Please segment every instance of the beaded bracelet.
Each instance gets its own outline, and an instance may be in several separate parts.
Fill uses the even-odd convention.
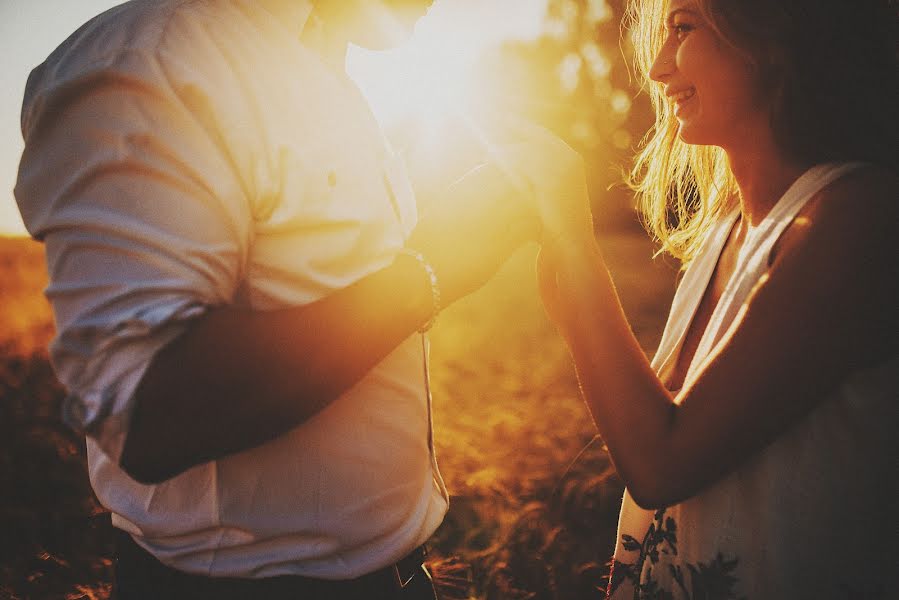
[[[441,308],[441,295],[436,274],[434,269],[430,262],[418,251],[408,248],[401,248],[399,254],[413,258],[420,265],[427,275],[430,284],[432,297],[432,312],[430,317],[418,331],[423,334],[433,327]]]

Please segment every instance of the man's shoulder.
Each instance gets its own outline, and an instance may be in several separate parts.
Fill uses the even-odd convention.
[[[54,73],[86,67],[124,52],[155,47],[159,43],[168,21],[189,2],[173,0],[131,0],[112,8],[92,18],[83,24],[57,46],[41,66],[51,67]]]
[[[220,48],[228,46],[222,38],[228,14],[240,14],[233,2],[216,2],[209,0],[131,0],[99,14],[82,25],[67,38],[39,65],[33,69],[26,85],[22,109],[22,129],[27,129],[32,117],[39,113],[46,97],[90,82],[122,77],[147,84],[164,86],[174,82],[167,81],[174,71],[168,64],[174,62],[200,65],[213,69],[215,60],[222,61]],[[194,72],[202,73],[205,69],[197,67]],[[204,38],[211,39],[213,43],[203,43]]]
[[[252,48],[261,49],[267,46],[259,42],[283,32],[268,31],[275,23],[261,5],[243,0],[130,0],[90,19],[71,34],[31,73],[26,89],[26,104],[30,96],[77,79],[103,72],[120,71],[139,77],[143,75],[153,78],[170,76],[169,64],[194,64],[197,72],[215,70],[217,63],[229,63],[238,60]]]
[[[75,81],[96,76],[105,71],[115,70],[131,59],[130,69],[135,72],[134,58],[150,53],[158,46],[170,19],[188,2],[175,0],[131,0],[108,10],[92,18],[80,26],[54,49],[43,62],[33,69],[27,81],[23,105],[23,121],[27,121],[29,107],[45,94]]]

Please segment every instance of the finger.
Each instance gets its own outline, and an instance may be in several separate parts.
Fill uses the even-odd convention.
[[[545,309],[552,320],[557,321],[561,318],[561,302],[559,296],[559,290],[555,270],[552,266],[546,248],[542,248],[538,254],[536,267],[537,275],[537,284]]]
[[[510,183],[518,192],[526,197],[531,197],[534,193],[532,183],[523,173],[516,162],[515,155],[508,150],[507,145],[495,143],[479,128],[474,125],[470,120],[466,119],[465,122],[470,129],[470,132],[480,146],[489,163],[498,168]]]
[[[544,137],[556,137],[552,132],[534,121],[507,111],[491,110],[493,111],[481,111],[479,118],[465,117],[468,126],[480,132],[497,144],[511,144]]]
[[[515,233],[517,242],[521,243],[525,241],[538,241],[543,235],[543,222],[537,215],[531,215],[520,220]]]

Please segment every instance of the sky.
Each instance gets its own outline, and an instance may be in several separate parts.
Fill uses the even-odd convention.
[[[536,37],[541,29],[546,0],[437,0],[428,15],[419,23],[414,37],[405,48],[385,53],[373,53],[357,50],[349,56],[350,73],[379,73],[379,78],[358,81],[374,105],[376,114],[388,113],[393,96],[385,88],[401,84],[396,66],[424,58],[442,64],[444,72],[459,72],[476,57],[477,50],[510,38],[527,39]],[[0,235],[26,235],[12,194],[23,144],[19,122],[21,102],[28,75],[50,52],[82,23],[111,7],[120,4],[120,0],[0,0],[0,141],[0,210]]]

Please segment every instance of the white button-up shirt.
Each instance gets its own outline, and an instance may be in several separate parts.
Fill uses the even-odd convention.
[[[99,499],[113,512],[113,521],[164,562],[185,571],[220,576],[264,577],[291,574],[340,579],[358,576],[395,561],[431,536],[445,513],[448,501],[429,445],[430,418],[420,337],[409,338],[347,393],[305,423],[269,443],[194,468],[162,484],[146,486],[133,481],[118,466],[134,390],[153,356],[211,307],[229,304],[266,310],[311,303],[390,264],[416,222],[414,198],[400,162],[392,158],[376,123],[357,90],[298,40],[312,8],[299,0],[136,0],[106,12],[80,28],[32,72],[21,113],[25,147],[15,194],[29,233],[45,242],[51,284],[46,291],[58,325],[50,356],[59,377],[70,391],[67,418],[87,431],[90,477]]]

